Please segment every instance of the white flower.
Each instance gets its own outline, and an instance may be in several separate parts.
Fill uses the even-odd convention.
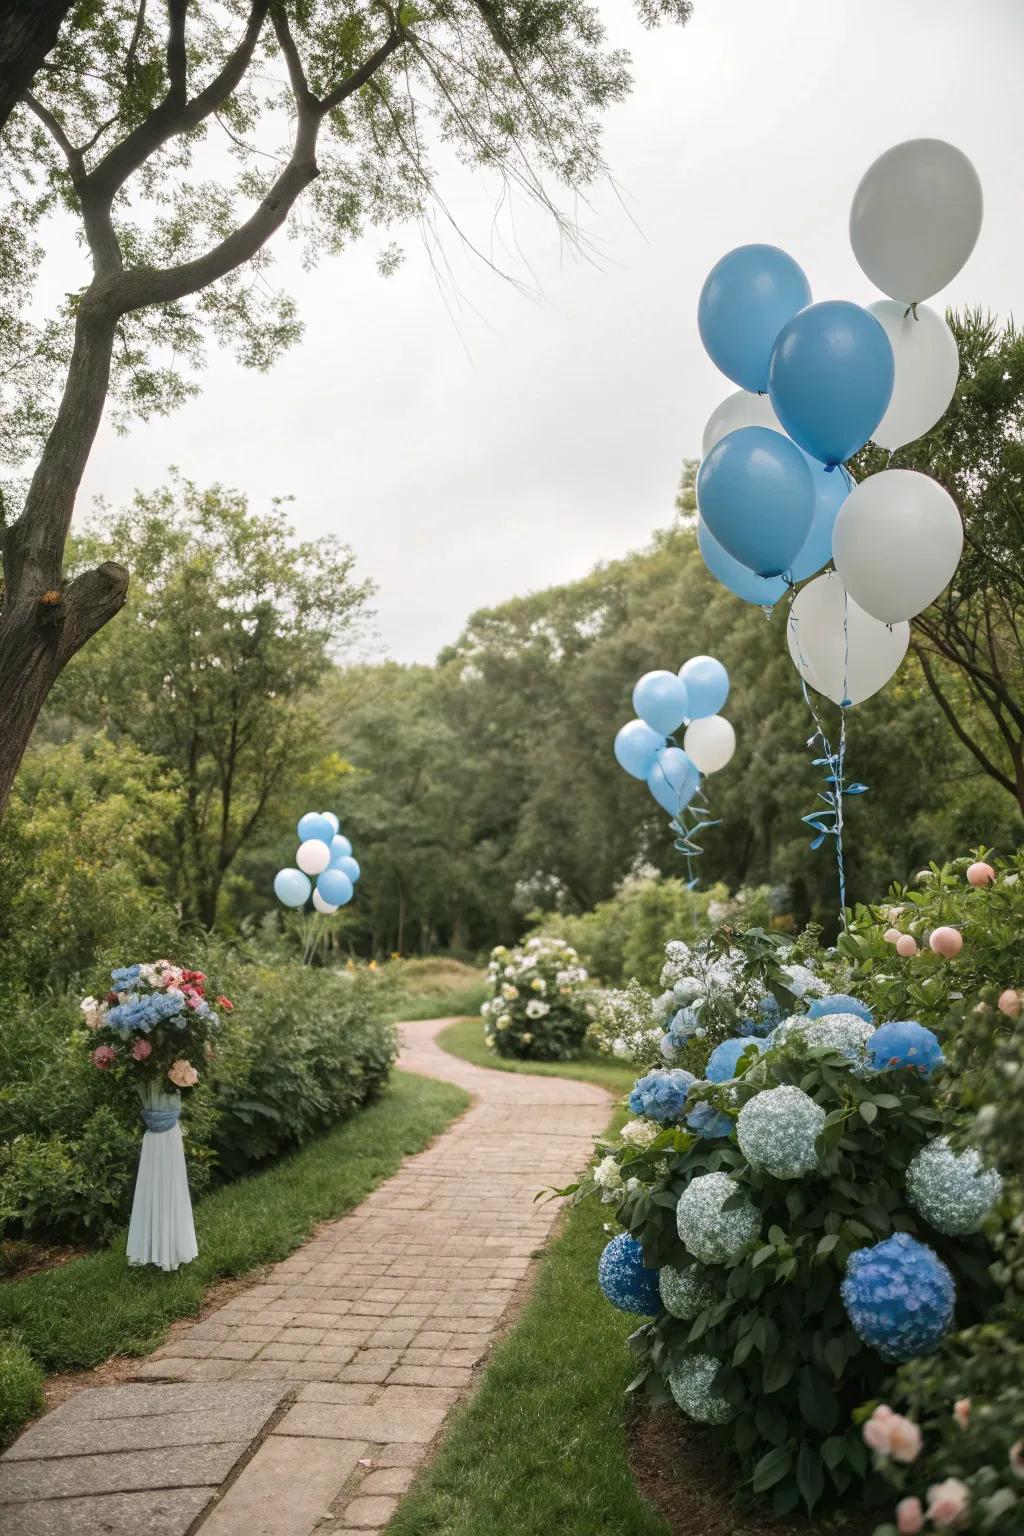
[[[761,1227],[761,1217],[748,1196],[728,1211],[721,1210],[727,1200],[741,1193],[741,1187],[724,1172],[713,1172],[693,1177],[680,1197],[677,1206],[677,1228],[680,1239],[695,1259],[707,1264],[733,1265],[749,1241],[757,1235]]]
[[[513,977],[516,973],[516,968],[514,964],[507,964],[504,969],[504,975],[509,978]]]
[[[543,978],[537,977],[530,982],[531,989],[542,995],[546,994],[547,985]]]
[[[753,1168],[762,1169],[777,1179],[792,1179],[814,1171],[819,1164],[815,1143],[826,1119],[825,1110],[800,1089],[789,1084],[758,1093],[744,1105],[737,1120],[736,1135],[741,1150]]]
[[[526,1016],[534,1020],[542,1018],[550,1012],[550,1005],[538,999],[530,999],[526,1005]]]
[[[713,1390],[712,1385],[721,1367],[721,1360],[705,1354],[694,1354],[684,1358],[669,1375],[669,1386],[678,1407],[689,1417],[697,1422],[711,1424],[723,1424],[734,1418],[737,1411],[725,1397]]]
[[[509,1001],[519,998],[519,989],[512,984],[506,983],[501,987],[502,996]]]
[[[918,1213],[937,1230],[948,1235],[963,1235],[976,1231],[990,1208],[999,1198],[1004,1184],[1000,1175],[995,1169],[984,1169],[979,1151],[969,1148],[958,1154],[951,1149],[947,1138],[943,1137],[926,1145],[917,1153],[907,1169],[906,1185],[909,1201]]]
[[[625,1123],[620,1133],[620,1140],[626,1145],[643,1148],[647,1146],[661,1133],[662,1127],[655,1122],[645,1119],[636,1119]]]
[[[623,1182],[620,1170],[613,1156],[606,1156],[595,1167],[593,1175],[595,1185],[603,1192],[603,1197],[613,1198],[622,1190]]]
[[[93,997],[89,996],[81,1001],[80,1006],[87,1028],[96,1029],[100,1027],[105,1019],[107,1011],[106,1005]]]
[[[522,1043],[527,1044],[532,1043],[534,1037],[533,1037],[532,1033],[525,1032],[520,1036]]]

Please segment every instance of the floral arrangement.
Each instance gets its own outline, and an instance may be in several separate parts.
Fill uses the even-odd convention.
[[[731,1444],[749,1487],[778,1517],[840,1497],[854,1500],[876,1470],[860,1419],[893,1390],[895,1363],[952,1337],[951,1327],[983,1327],[997,1296],[987,1271],[993,1260],[989,1211],[1001,1187],[990,1148],[978,1141],[978,1163],[948,1136],[950,1081],[945,1052],[934,1031],[910,1019],[876,1026],[876,998],[853,995],[850,959],[826,957],[772,935],[725,932],[695,948],[671,947],[659,996],[646,1005],[635,989],[602,1004],[595,1033],[617,1055],[632,1051],[641,1072],[629,1103],[634,1116],[576,1192],[578,1199],[597,1189],[641,1251],[634,1263],[658,1272],[660,1310],[632,1336],[640,1364],[636,1385],[655,1402],[669,1401]],[[961,1161],[941,1203],[937,1165],[944,1148]],[[683,1035],[684,1054],[671,1047]]]
[[[142,1084],[162,1084],[166,1091],[192,1088],[199,1081],[201,1068],[213,1057],[213,1038],[220,1026],[222,1013],[230,1012],[233,1005],[227,997],[215,994],[211,1002],[208,979],[203,972],[178,967],[166,959],[114,969],[111,973],[112,987],[101,1000],[91,996],[82,999],[80,1008],[89,1037],[90,1058],[99,1071],[122,1073]]]
[[[585,991],[589,976],[575,949],[560,939],[533,936],[518,948],[495,947],[487,971],[493,994],[481,1007],[486,1043],[500,1055],[541,1060],[567,1060],[578,1053],[596,1010]]]

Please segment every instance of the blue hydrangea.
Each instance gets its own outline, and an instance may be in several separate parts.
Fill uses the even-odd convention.
[[[678,1069],[655,1069],[637,1081],[629,1097],[629,1108],[635,1114],[644,1114],[664,1124],[678,1123],[682,1118],[685,1101],[690,1088],[696,1079],[692,1073]]]
[[[645,1266],[641,1245],[627,1233],[621,1233],[609,1242],[600,1256],[598,1267],[598,1279],[600,1287],[607,1300],[623,1311],[652,1317],[661,1310],[658,1270]]]
[[[771,994],[767,994],[758,1000],[755,1006],[755,1018],[741,1020],[741,1028],[746,1034],[766,1038],[781,1020],[781,1011],[777,999]]]
[[[951,1327],[956,1289],[950,1270],[930,1248],[905,1233],[897,1233],[872,1247],[857,1250],[850,1256],[841,1289],[843,1303],[856,1334],[888,1361],[901,1362],[932,1351]]]
[[[733,1037],[722,1042],[712,1051],[705,1069],[706,1079],[711,1082],[719,1083],[728,1081],[735,1077],[739,1060],[749,1048],[755,1047],[760,1054],[765,1048],[765,1042],[757,1036],[745,1036],[740,1038]]]
[[[115,990],[119,992],[128,992],[137,984],[141,977],[141,964],[136,964],[126,967],[112,970],[111,977]]]
[[[902,1021],[884,1024],[877,1029],[866,1043],[871,1066],[879,1072],[904,1068],[915,1070],[927,1076],[944,1064],[945,1059],[938,1039],[932,1031],[913,1021]]]
[[[698,1102],[686,1115],[686,1126],[702,1139],[711,1139],[731,1134],[734,1122],[730,1116],[717,1110],[709,1103]]]
[[[812,1019],[822,1018],[834,1014],[851,1014],[869,1024],[874,1024],[874,1017],[871,1009],[854,997],[846,994],[832,994],[824,997],[813,999],[808,1007],[808,1016]]]
[[[679,1052],[698,1032],[700,1027],[698,1018],[691,1008],[686,1007],[679,1010],[673,1017],[661,1042],[661,1052],[666,1060],[671,1061],[675,1059]]]
[[[184,1028],[187,1022],[184,1015],[184,1004],[181,996],[164,993],[153,993],[141,997],[131,996],[126,1002],[112,1006],[105,1021],[112,1028],[126,1032],[137,1029],[147,1034],[163,1020],[175,1018],[180,1027]]]

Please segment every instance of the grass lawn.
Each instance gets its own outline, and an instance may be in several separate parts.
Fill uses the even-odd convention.
[[[625,1340],[637,1322],[605,1303],[596,1284],[597,1259],[609,1235],[603,1230],[608,1209],[592,1201],[571,1211],[542,1263],[532,1293],[515,1327],[494,1351],[476,1396],[456,1412],[435,1461],[416,1482],[388,1527],[388,1536],[611,1536],[668,1536],[669,1526],[638,1494],[628,1463],[625,1387],[632,1373]],[[566,1063],[554,1064],[560,1075],[583,1076]]]
[[[478,1013],[481,1004],[489,994],[486,973],[481,969],[446,956],[435,956],[388,962],[388,973],[397,978],[401,990],[391,1016],[395,1021],[424,1019]]]
[[[336,1217],[353,1208],[410,1154],[419,1150],[468,1105],[468,1095],[455,1086],[409,1074],[395,1072],[380,1100],[291,1156],[254,1175],[223,1187],[196,1203],[195,1220],[200,1253],[197,1260],[173,1274],[127,1266],[123,1231],[105,1249],[19,1281],[0,1285],[0,1339],[15,1340],[46,1371],[91,1367],[116,1354],[144,1355],[161,1344],[172,1320],[197,1312],[207,1285],[218,1277],[238,1275],[287,1256],[321,1220]],[[24,1365],[0,1354],[0,1432],[9,1435],[31,1409],[31,1403],[15,1412],[15,1402],[24,1403]]]
[[[622,1062],[594,1051],[585,1051],[573,1061],[535,1062],[501,1057],[487,1047],[480,1018],[457,1019],[437,1036],[437,1041],[445,1050],[476,1065],[499,1070],[561,1076],[595,1083],[620,1097],[629,1092],[639,1073],[634,1064]]]

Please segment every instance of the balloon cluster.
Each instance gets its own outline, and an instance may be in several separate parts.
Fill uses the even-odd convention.
[[[632,698],[637,717],[622,727],[614,739],[614,754],[620,766],[632,776],[645,782],[655,800],[671,816],[677,849],[690,860],[702,851],[693,837],[713,823],[697,812],[689,825],[683,813],[701,789],[701,775],[715,773],[726,766],[735,752],[735,733],[731,724],[718,713],[729,695],[729,677],[724,665],[710,656],[691,657],[676,673],[666,670],[648,671],[635,685]],[[676,743],[674,733],[686,724],[682,748]]]
[[[279,870],[274,879],[274,891],[281,904],[291,908],[301,908],[311,895],[315,911],[330,915],[350,901],[361,872],[358,862],[352,855],[352,846],[348,838],[341,834],[339,818],[331,812],[307,812],[297,823],[298,847],[294,867]]]
[[[982,220],[982,189],[973,164],[959,149],[939,139],[914,139],[890,148],[869,167],[854,194],[849,227],[854,255],[865,274],[888,296],[864,307],[841,299],[814,303],[806,276],[789,254],[771,245],[753,244],[729,252],[712,269],[699,296],[698,325],[703,345],[718,368],[742,388],[717,407],[705,427],[697,488],[699,549],[710,572],[743,600],[768,607],[805,580],[791,605],[788,626],[789,651],[803,683],[843,708],[868,698],[892,678],[909,648],[909,621],[937,598],[957,569],[964,541],[956,503],[938,482],[916,471],[888,467],[856,485],[844,464],[870,440],[891,453],[929,431],[950,405],[960,369],[956,342],[944,318],[922,302],[955,278],[976,244]],[[818,834],[814,846],[835,835],[842,880],[842,741],[834,753],[815,714],[829,777],[828,810],[805,818]]]

